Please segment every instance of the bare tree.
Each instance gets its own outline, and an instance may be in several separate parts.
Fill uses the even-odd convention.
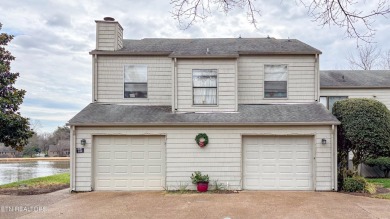
[[[351,53],[348,55],[347,59],[349,63],[351,69],[356,70],[369,70],[378,69],[379,67],[379,59],[381,55],[381,51],[375,45],[371,44],[364,44],[366,45],[359,46],[357,49],[357,54],[355,55]]]
[[[355,38],[369,43],[374,36],[375,30],[373,26],[374,18],[380,16],[387,16],[390,12],[390,7],[389,0],[376,0],[373,8],[368,6],[367,2],[363,0],[297,0],[297,2],[307,8],[310,16],[314,18],[314,20],[322,25],[335,25],[345,30],[346,35],[351,38]],[[224,12],[226,15],[234,9],[237,8],[245,9],[249,22],[256,27],[258,17],[261,16],[259,7],[257,7],[256,0],[170,0],[173,9],[171,13],[175,19],[177,19],[182,28],[186,29],[198,20],[205,20],[215,12],[220,11]],[[361,6],[364,2],[364,7]]]
[[[381,68],[386,70],[390,70],[390,48],[389,50],[385,52],[381,55],[381,59],[380,64]]]

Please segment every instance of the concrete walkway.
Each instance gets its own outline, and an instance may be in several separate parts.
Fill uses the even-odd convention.
[[[245,191],[240,193],[226,194],[166,194],[162,192],[97,192],[73,194],[54,204],[48,205],[44,212],[36,211],[21,217],[24,218],[117,218],[213,218],[301,218],[390,218],[390,201],[332,192],[253,192]],[[26,196],[20,197],[21,205]]]
[[[71,194],[69,193],[69,189],[62,190],[46,194],[35,195],[19,196],[0,195],[0,219],[7,218],[15,218],[31,213],[35,211],[41,213],[50,209],[52,205],[67,198],[71,197]]]

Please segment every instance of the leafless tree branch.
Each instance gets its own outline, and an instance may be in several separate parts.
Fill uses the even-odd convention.
[[[354,56],[351,52],[347,58],[348,61],[351,69],[354,70],[369,70],[378,69],[379,59],[381,55],[381,51],[375,45],[371,44],[365,44],[367,45],[359,46],[357,49],[357,54],[355,55]]]
[[[365,3],[365,1],[353,0],[300,0],[300,2],[308,8],[308,12],[314,19],[314,21],[319,22],[322,26],[329,25],[334,25],[345,29],[346,36],[369,43],[371,43],[376,31],[373,26],[374,17],[382,16],[386,17],[390,12],[390,5],[388,0],[378,0],[374,9],[370,11],[362,10],[356,8],[359,3]]]
[[[256,17],[260,16],[260,10],[257,9],[254,3],[257,0],[171,0],[170,2],[173,8],[172,15],[178,22],[182,29],[187,29],[197,21],[200,20],[206,20],[214,11],[218,11],[223,12],[227,15],[231,11],[236,8],[246,9],[246,11],[249,23],[250,23],[256,27],[257,22]]]
[[[366,42],[371,42],[375,34],[375,30],[373,26],[374,18],[380,16],[386,17],[390,12],[390,0],[372,0],[376,1],[374,9],[366,8],[360,9],[362,3],[366,4],[366,0],[295,0],[308,8],[309,15],[313,17],[314,21],[319,22],[322,26],[329,25],[334,25],[345,30],[346,36],[352,38]],[[173,8],[172,13],[173,17],[178,20],[179,24],[183,29],[187,29],[194,23],[199,20],[206,20],[215,11],[221,11],[227,14],[235,8],[245,9],[247,14],[248,21],[257,28],[257,19],[261,14],[256,5],[256,0],[171,0],[170,2]]]
[[[390,70],[390,50],[389,50],[385,52],[381,55],[381,59],[380,63],[381,63],[380,65],[382,69],[386,70]]]

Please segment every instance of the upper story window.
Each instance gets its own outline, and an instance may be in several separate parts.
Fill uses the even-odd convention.
[[[193,89],[193,104],[196,105],[217,105],[217,70],[215,69],[195,69],[192,71]]]
[[[147,98],[147,66],[145,65],[125,65],[124,68],[124,98]]]
[[[320,99],[320,103],[322,103],[325,107],[331,111],[332,111],[334,103],[337,101],[345,99],[348,99],[348,96],[321,96]]]
[[[287,65],[283,64],[284,65],[265,65],[264,68],[264,97],[267,98],[287,98],[287,77],[288,79]]]

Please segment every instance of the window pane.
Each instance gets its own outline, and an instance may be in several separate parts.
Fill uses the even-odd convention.
[[[203,70],[193,70],[193,86],[196,87],[217,87],[217,70],[215,69],[205,69]]]
[[[216,105],[217,103],[217,70],[215,69],[197,69],[193,70],[193,104],[198,105]]]
[[[145,65],[125,65],[124,68],[124,81],[127,82],[142,82],[146,83],[147,81],[147,66]]]
[[[332,96],[328,97],[329,99],[329,110],[332,111],[334,103],[340,100],[346,99],[349,97],[345,96]]]
[[[264,84],[265,88],[264,92],[264,96],[268,98],[286,98],[287,96],[287,81],[265,81]]]
[[[138,84],[130,83],[126,83],[124,87],[124,97],[127,98],[147,98],[147,83],[136,83]]]
[[[265,81],[287,81],[287,65],[265,65],[264,67],[265,77]]]
[[[217,88],[194,88],[194,104],[197,105],[216,105],[217,103]]]
[[[320,97],[320,101],[318,101],[322,104],[328,109],[328,106],[327,97]]]

